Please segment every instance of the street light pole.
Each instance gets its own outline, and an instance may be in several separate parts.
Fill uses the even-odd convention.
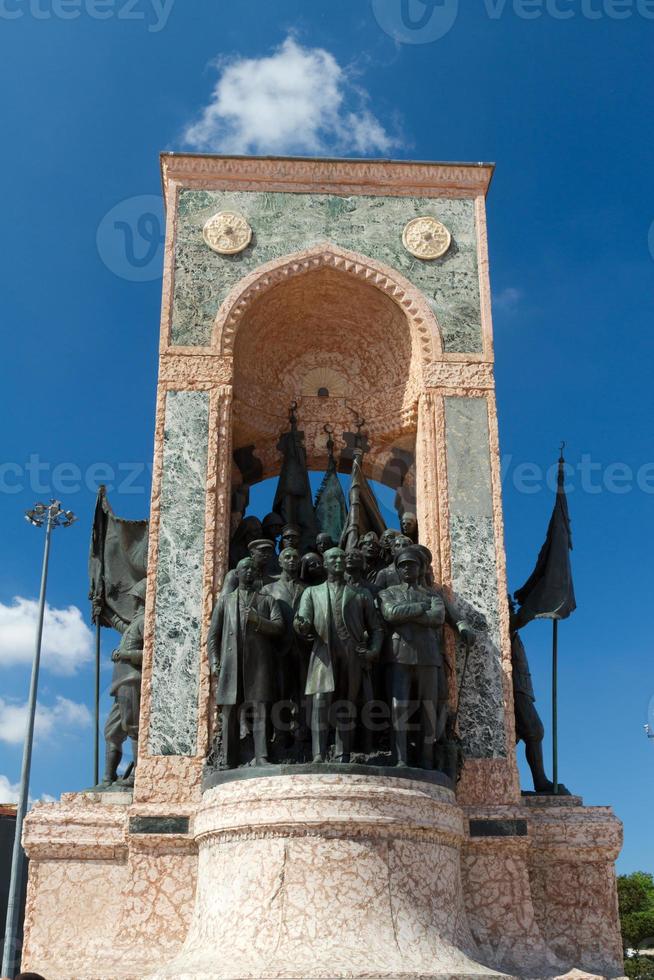
[[[22,828],[28,805],[30,776],[43,626],[44,621],[47,581],[52,529],[59,526],[68,527],[76,520],[75,515],[70,511],[63,511],[59,501],[52,500],[50,505],[36,504],[33,510],[26,512],[26,519],[35,527],[46,527],[35,646],[28,703],[28,717],[23,754],[19,799],[17,807],[10,884],[7,909],[2,966],[2,974],[13,977],[17,963],[17,938],[25,854],[22,847]]]

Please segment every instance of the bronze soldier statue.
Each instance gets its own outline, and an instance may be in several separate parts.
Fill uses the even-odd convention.
[[[257,571],[257,590],[259,591],[265,586],[277,580],[279,571],[273,543],[267,538],[252,540],[248,545],[249,557],[254,561]],[[221,592],[228,593],[235,591],[238,587],[238,578],[237,569],[231,569],[225,576]]]
[[[114,698],[114,703],[106,721],[104,732],[106,744],[105,769],[104,777],[98,789],[107,789],[114,784],[127,787],[133,786],[138,756],[138,734],[144,637],[145,601],[147,582],[145,578],[129,591],[137,603],[137,612],[123,633],[119,647],[111,654],[114,665],[110,693]],[[123,745],[127,738],[131,739],[133,764],[126,777],[117,782],[117,770],[123,756]]]
[[[418,553],[422,566],[420,584],[427,589],[436,591],[442,599],[445,607],[445,622],[469,648],[476,640],[476,633],[466,617],[473,612],[470,606],[459,597],[454,596],[435,583],[432,564],[433,558],[431,551],[425,545],[418,545],[414,547]],[[453,731],[447,736],[449,697],[448,666],[443,658],[443,663],[439,670],[439,717],[437,735],[437,741],[446,735],[452,746],[459,746],[460,742]],[[451,672],[455,673],[454,667]]]
[[[345,552],[338,547],[327,552],[323,558],[328,580],[324,584],[310,587],[303,593],[295,623],[296,630],[304,637],[315,637],[308,669],[306,696],[313,696],[311,718],[313,762],[322,762],[326,759],[329,728],[329,713],[333,697],[340,702],[334,719],[336,760],[345,763],[350,761],[351,741],[364,667],[369,666],[378,658],[383,638],[383,630],[371,596],[367,590],[354,588],[344,583]]]
[[[397,556],[403,551],[412,546],[411,540],[406,536],[396,533],[391,540],[391,546],[392,561],[377,574],[375,581],[375,585],[381,590],[385,589],[391,586],[401,584],[401,579],[396,564]]]
[[[441,597],[445,606],[445,623],[457,633],[464,642],[471,644],[476,640],[475,632],[466,617],[475,611],[467,603],[459,597],[448,595],[441,585],[435,583],[432,565],[433,559],[432,553],[426,546],[418,545],[412,547],[417,554],[421,563],[421,569],[419,584],[427,589],[436,591]]]
[[[525,745],[525,755],[532,775],[535,792],[544,794],[553,793],[553,782],[548,779],[544,767],[543,752],[544,726],[535,705],[535,695],[528,661],[525,649],[518,631],[515,627],[515,605],[509,595],[512,672],[516,736],[516,743],[523,741]],[[569,795],[569,791],[559,783],[559,794]]]
[[[268,755],[267,724],[269,707],[277,698],[276,655],[272,640],[284,633],[284,618],[277,602],[271,595],[263,595],[258,590],[259,570],[253,558],[241,559],[237,567],[238,586],[235,592],[221,592],[214,609],[207,640],[208,653],[212,674],[217,677],[216,688],[216,702],[221,711],[223,764],[225,768],[237,768],[239,756],[239,726],[241,709],[248,705],[251,711],[255,761],[258,766],[269,766]]]
[[[391,643],[386,648],[386,656],[389,663],[389,679],[394,749],[397,766],[408,767],[408,729],[412,706],[417,705],[420,722],[420,741],[419,764],[422,769],[434,769],[434,749],[437,732],[438,714],[438,688],[439,670],[443,663],[441,644],[442,627],[445,621],[445,605],[440,595],[420,585],[421,563],[417,549],[408,547],[397,556],[396,564],[401,583],[390,587],[380,593],[379,598],[382,615],[392,631]]]

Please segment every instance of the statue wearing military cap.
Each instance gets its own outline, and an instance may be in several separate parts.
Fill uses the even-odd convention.
[[[397,559],[399,554],[406,549],[411,547],[412,543],[411,539],[401,534],[397,533],[390,539],[390,546],[392,557],[391,563],[379,571],[375,579],[375,585],[382,590],[401,583],[401,578],[397,566]]]
[[[280,570],[274,546],[271,540],[267,538],[258,538],[248,544],[249,557],[254,561],[257,572],[257,582],[259,591],[265,586],[273,583],[278,579]],[[237,567],[227,572],[220,592],[227,593],[234,592],[238,587],[238,580]]]
[[[420,768],[434,769],[434,748],[437,735],[439,670],[443,664],[442,649],[442,627],[445,621],[445,605],[441,596],[420,584],[422,561],[416,547],[407,547],[396,555],[396,568],[401,584],[391,586],[380,593],[379,600],[382,616],[391,631],[390,642],[385,645],[385,657],[388,664],[394,751],[397,767],[409,766],[408,727],[412,712],[412,704],[417,705],[420,727],[418,759]]]

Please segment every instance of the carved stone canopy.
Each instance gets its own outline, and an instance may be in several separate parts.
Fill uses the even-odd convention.
[[[415,430],[415,410],[421,370],[420,353],[404,310],[384,291],[364,280],[326,264],[275,284],[256,297],[242,317],[234,343],[234,445],[255,444],[264,456],[285,426],[288,404],[297,399],[300,403],[300,423],[306,434],[310,466],[323,466],[325,454],[324,424],[331,423],[337,432],[352,429],[355,413],[364,407],[368,429],[374,431],[377,445]]]

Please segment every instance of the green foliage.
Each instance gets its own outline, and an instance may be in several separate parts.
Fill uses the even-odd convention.
[[[638,949],[646,942],[647,948],[654,948],[654,876],[643,872],[636,872],[630,875],[619,876],[618,883],[619,910],[624,950]],[[638,956],[625,957],[625,974],[632,980],[654,980],[654,957]]]
[[[625,975],[631,980],[654,980],[654,960],[650,957],[643,957],[638,956],[625,959],[624,969]]]
[[[618,877],[618,892],[621,915],[633,913],[654,905],[654,875],[643,872],[635,872],[629,875],[622,875]]]

